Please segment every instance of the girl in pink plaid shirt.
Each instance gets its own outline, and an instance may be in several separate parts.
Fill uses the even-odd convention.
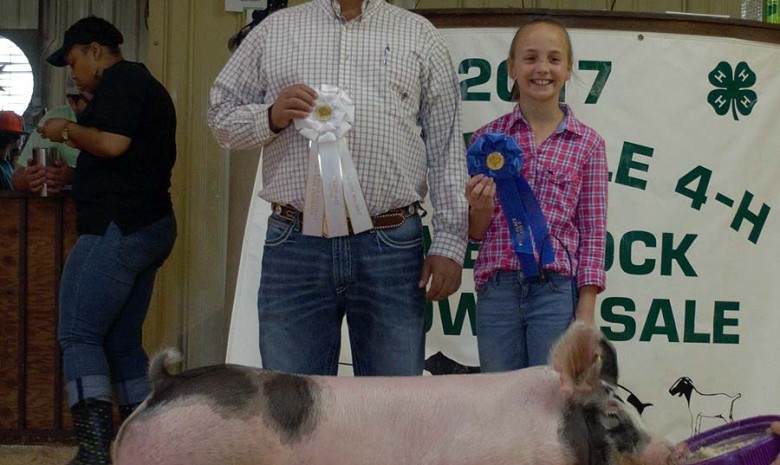
[[[595,131],[576,120],[570,108],[558,102],[559,93],[572,72],[572,50],[570,38],[564,26],[550,18],[539,18],[521,27],[516,33],[509,51],[508,70],[515,82],[512,91],[513,100],[518,102],[513,110],[475,131],[472,142],[484,133],[503,133],[515,139],[522,150],[522,175],[531,187],[544,215],[555,259],[535,278],[525,278],[514,250],[501,204],[496,201],[496,187],[493,179],[480,174],[469,179],[465,193],[470,205],[469,234],[471,239],[482,243],[474,271],[477,294],[477,339],[482,372],[503,371],[545,364],[551,346],[575,318],[593,324],[596,295],[605,288],[604,256],[606,233],[608,175],[604,141]]]

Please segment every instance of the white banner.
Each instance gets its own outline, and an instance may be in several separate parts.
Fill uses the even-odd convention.
[[[607,290],[598,297],[597,323],[618,348],[622,385],[637,397],[643,417],[652,429],[665,432],[670,440],[680,440],[733,419],[780,412],[780,342],[779,234],[775,207],[780,205],[780,130],[780,45],[721,38],[632,32],[571,30],[575,58],[573,78],[565,88],[565,99],[579,119],[599,132],[606,140],[610,174],[607,265]],[[505,59],[515,29],[442,29],[460,77],[463,101],[462,124],[467,134],[511,109]],[[436,374],[464,370],[478,365],[473,325],[475,306],[471,267],[477,252],[470,247],[461,292],[447,300],[427,305],[428,369]],[[259,365],[256,300],[267,204],[255,198],[249,217],[227,356],[229,362]],[[342,349],[342,362],[349,364],[350,350]]]

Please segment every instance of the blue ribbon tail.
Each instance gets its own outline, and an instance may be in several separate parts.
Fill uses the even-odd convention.
[[[540,271],[534,255],[533,238],[528,227],[528,214],[517,185],[509,178],[497,178],[496,183],[498,196],[504,212],[514,251],[521,265],[524,276],[528,278],[538,276]]]
[[[536,249],[539,254],[542,266],[549,264],[554,262],[554,254],[551,242],[549,239],[548,229],[540,206],[532,190],[526,180],[521,176],[515,178],[519,194],[522,200],[523,205],[527,212],[528,224]]]

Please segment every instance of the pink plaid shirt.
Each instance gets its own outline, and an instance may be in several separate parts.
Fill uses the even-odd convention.
[[[565,118],[553,134],[537,148],[531,127],[523,117],[519,107],[484,126],[474,133],[472,140],[487,132],[501,132],[513,137],[522,149],[523,164],[522,173],[535,194],[545,218],[555,256],[554,262],[544,268],[568,276],[576,274],[578,288],[588,285],[596,285],[600,293],[605,287],[605,272],[604,268],[608,186],[608,172],[604,141],[597,132],[578,121],[569,107],[561,103]],[[480,290],[496,270],[520,270],[521,266],[514,252],[503,210],[497,200],[490,225],[483,239],[474,270],[475,289]]]

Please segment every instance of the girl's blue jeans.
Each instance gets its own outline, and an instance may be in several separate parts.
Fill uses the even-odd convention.
[[[333,238],[305,236],[301,233],[299,220],[289,221],[272,214],[268,221],[258,298],[259,342],[263,368],[300,374],[337,375],[341,342],[342,320],[346,316],[352,353],[353,371],[356,375],[421,375],[424,362],[424,289],[417,288],[423,260],[422,223],[419,216],[412,216],[398,227]]]
[[[147,376],[148,357],[142,346],[142,329],[152,294],[156,272],[170,253],[177,235],[175,217],[172,213],[130,234],[124,235],[113,221],[103,235],[80,235],[69,255],[63,271],[60,287],[58,338],[61,347],[67,395],[70,407],[87,397],[112,402],[112,383],[121,405],[134,404],[142,401],[151,392]]]
[[[576,303],[575,284],[573,278],[549,272],[543,280],[527,280],[520,271],[497,271],[477,294],[477,307],[476,318],[479,359],[482,372],[501,372],[546,364],[552,346],[565,331],[573,320]]]

